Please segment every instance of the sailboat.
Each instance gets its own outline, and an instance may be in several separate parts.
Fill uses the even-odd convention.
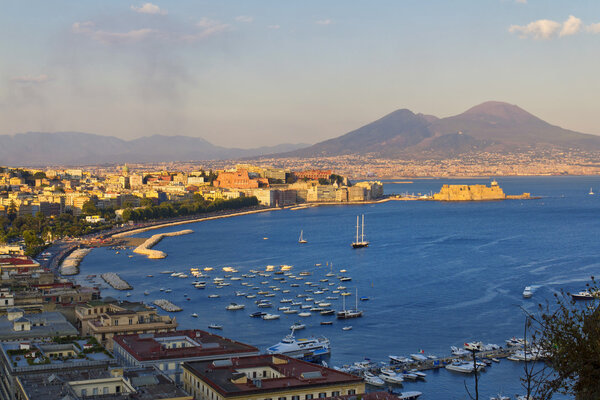
[[[593,188],[590,188],[589,195],[594,195],[594,193],[592,189]]]
[[[358,310],[358,301],[357,290],[356,288],[355,302],[356,300],[355,309],[353,310],[347,310],[345,304],[345,297],[347,296],[343,296],[343,309],[342,311],[338,311],[336,315],[338,319],[346,319],[362,317],[363,313],[363,311],[362,310]]]
[[[303,232],[301,229],[300,236],[298,242],[302,244],[307,243],[307,239],[306,241],[303,237]]]
[[[364,213],[362,216],[362,228],[361,232],[360,241],[359,240],[359,218],[357,215],[356,234],[356,238],[355,242],[351,243],[353,248],[358,248],[367,247],[369,244],[369,242],[364,240]]]

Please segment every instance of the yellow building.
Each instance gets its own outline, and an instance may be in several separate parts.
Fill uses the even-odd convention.
[[[192,395],[198,400],[222,400],[226,399],[245,400],[262,400],[270,398],[281,400],[300,400],[347,395],[363,394],[365,390],[365,383],[360,377],[281,355],[261,355],[252,357],[233,358],[229,360],[187,362],[183,364],[183,374],[184,390]]]
[[[433,195],[433,200],[446,201],[471,201],[494,200],[503,200],[507,197],[496,181],[492,181],[490,188],[484,185],[443,185],[439,193]]]
[[[75,313],[82,335],[87,336],[93,336],[100,343],[109,350],[113,350],[113,336],[140,333],[155,333],[170,332],[176,330],[177,325],[176,319],[171,317],[158,315],[155,309],[147,306],[142,303],[123,302],[117,303],[108,303],[101,301],[91,301],[84,305],[75,307]]]

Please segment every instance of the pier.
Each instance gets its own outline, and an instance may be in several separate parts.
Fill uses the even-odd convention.
[[[175,232],[156,234],[151,237],[145,241],[139,246],[134,249],[135,253],[146,255],[149,259],[161,259],[166,257],[168,255],[166,253],[158,250],[152,250],[151,248],[158,243],[165,237],[179,236],[189,234],[194,232],[188,229],[189,230],[184,230]]]
[[[117,290],[131,290],[132,286],[130,285],[117,274],[118,273],[108,272],[110,273],[105,273],[101,274],[102,279],[107,282],[110,286]]]
[[[443,368],[448,365],[457,360],[466,361],[472,361],[472,356],[470,355],[460,356],[453,355],[449,356],[419,361],[414,360],[409,363],[405,363],[391,364],[391,368],[397,372],[400,372],[404,370],[413,370],[422,371]],[[501,359],[509,357],[520,348],[516,347],[514,348],[503,348],[495,350],[481,351],[475,353],[476,358],[481,359],[490,359],[494,358]]]
[[[77,249],[75,250],[65,258],[60,267],[60,273],[65,276],[76,275],[79,273],[79,265],[84,257],[92,250],[88,248],[83,248],[81,249]]]
[[[177,306],[169,301],[165,299],[158,299],[154,301],[153,300],[153,304],[168,312],[177,312],[182,311],[182,308]]]

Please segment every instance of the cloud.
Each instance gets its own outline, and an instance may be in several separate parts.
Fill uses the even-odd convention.
[[[322,19],[324,20],[319,20],[315,21],[316,24],[321,25],[329,25],[333,23],[334,22],[330,19]]]
[[[600,23],[595,23],[587,26],[586,30],[591,33],[596,34],[600,33]]]
[[[254,20],[252,16],[246,16],[243,15],[235,17],[235,20],[239,22],[251,23]]]
[[[518,34],[522,38],[532,37],[537,40],[538,39],[549,39],[557,33],[561,28],[561,24],[555,21],[542,19],[530,23],[526,25],[522,26],[517,25],[513,25],[509,27],[509,32]]]
[[[29,75],[19,76],[11,78],[12,82],[28,84],[39,84],[44,83],[50,80],[49,76],[45,74],[41,74],[36,76]]]
[[[168,11],[164,10],[161,10],[160,7],[154,4],[150,3],[145,3],[140,7],[136,7],[132,5],[131,8],[134,11],[138,13],[148,14],[159,15],[166,15]]]
[[[270,29],[280,29],[280,25],[268,25],[267,28]]]
[[[582,20],[572,15],[570,15],[568,19],[564,22],[559,36],[563,37],[564,36],[568,36],[576,34],[580,32],[582,27]]]
[[[147,38],[156,33],[156,31],[148,28],[137,29],[124,32],[113,32],[95,29],[95,24],[91,21],[84,22],[75,22],[72,26],[73,33],[84,35],[104,44],[114,44],[138,42]]]

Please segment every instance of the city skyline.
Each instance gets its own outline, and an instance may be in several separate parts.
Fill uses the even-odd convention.
[[[276,2],[221,2],[112,1],[85,3],[69,1],[5,4],[0,20],[1,50],[6,55],[0,63],[0,115],[3,121],[1,135],[32,131],[81,131],[130,139],[154,134],[198,136],[218,145],[245,147],[287,142],[316,142],[341,135],[401,107],[442,117],[461,113],[473,105],[492,99],[516,104],[555,125],[585,133],[600,134],[594,103],[597,83],[592,80],[600,57],[593,51],[600,36],[600,6],[591,2],[573,3],[499,0],[482,3],[472,1],[423,3],[381,1],[367,6],[357,2],[304,2],[300,5]]]

